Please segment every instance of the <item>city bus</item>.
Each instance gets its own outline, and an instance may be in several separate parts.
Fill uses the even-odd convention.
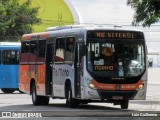
[[[21,41],[21,53],[19,79],[19,89],[24,92],[32,96],[33,105],[45,105],[49,104],[49,98],[62,98],[66,99],[66,105],[72,108],[76,107],[80,104],[86,104],[92,102],[97,102],[112,103],[115,105],[120,105],[122,109],[128,109],[129,100],[145,100],[146,96],[147,80],[147,64],[146,55],[147,50],[144,36],[143,32],[136,30],[130,30],[122,28],[113,27],[93,26],[74,25],[72,26],[67,26],[53,27],[47,28],[45,32],[38,33],[28,34],[23,35]]]
[[[15,90],[19,90],[19,84],[18,86],[19,80],[18,82],[19,74],[18,76],[19,72],[19,65],[20,49],[20,41],[19,43],[17,42],[0,42],[0,88],[2,92],[7,93],[13,93]]]

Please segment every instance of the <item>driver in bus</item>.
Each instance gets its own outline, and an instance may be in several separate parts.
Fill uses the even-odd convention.
[[[103,56],[104,60],[104,64],[107,65],[113,65],[113,49],[109,47],[104,47],[102,51]]]

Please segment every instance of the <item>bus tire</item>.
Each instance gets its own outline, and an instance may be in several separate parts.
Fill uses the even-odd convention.
[[[128,109],[129,101],[130,100],[123,100],[121,103],[121,109]]]
[[[76,98],[75,100],[72,96],[72,92],[71,87],[68,89],[67,90],[66,103],[66,105],[70,107],[71,108],[76,108],[78,104],[77,103]]]
[[[40,99],[38,95],[37,97],[37,93],[35,83],[33,83],[31,87],[32,88],[31,91],[32,101],[33,105],[38,106],[36,105],[40,105],[40,100],[38,99]]]
[[[0,90],[4,93],[12,93],[16,90],[12,89],[9,89],[3,88]]]
[[[49,97],[45,96],[39,96],[41,100],[41,105],[48,105],[49,103]]]
[[[88,104],[90,102],[86,101],[81,101],[81,104]]]
[[[31,92],[33,105],[37,106],[40,105],[48,105],[49,103],[49,97],[45,96],[38,96],[37,93],[35,83],[32,84],[32,88]]]

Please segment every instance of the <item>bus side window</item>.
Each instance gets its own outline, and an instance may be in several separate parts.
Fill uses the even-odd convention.
[[[10,58],[10,54],[8,52],[10,51],[6,50],[3,50],[2,52],[3,60],[3,64],[9,64],[10,63],[9,58]]]
[[[4,50],[2,54],[3,54],[3,64],[18,64],[19,62],[19,52],[14,50]]]
[[[29,54],[29,48],[30,42],[29,41],[27,42],[22,42],[21,55],[21,62],[23,63],[24,62],[28,62],[29,56],[28,52]]]
[[[12,64],[19,64],[19,51],[16,51],[12,50],[11,53],[11,59],[10,60]]]
[[[75,38],[73,37],[68,37],[66,40],[66,46],[65,57],[65,61],[72,62],[74,57],[74,46]]]
[[[46,40],[39,40],[38,49],[38,62],[45,62],[45,54],[46,44]]]
[[[37,42],[35,41],[31,41],[30,43],[30,47],[29,58],[30,60],[28,61],[32,62],[36,62],[37,60]]]
[[[11,52],[8,50],[3,50],[2,54],[3,56],[3,64],[11,64]]]
[[[54,58],[55,62],[64,62],[64,58],[65,44],[65,38],[57,38],[56,41],[56,46],[55,59]]]

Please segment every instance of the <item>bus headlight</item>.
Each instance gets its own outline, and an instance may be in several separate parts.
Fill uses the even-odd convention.
[[[89,84],[89,88],[94,89],[95,89],[95,85],[91,83]]]
[[[96,87],[92,81],[94,80],[86,77],[85,80],[87,84],[90,89],[96,89]]]
[[[139,89],[144,89],[144,85],[142,83],[140,86],[139,84]]]

